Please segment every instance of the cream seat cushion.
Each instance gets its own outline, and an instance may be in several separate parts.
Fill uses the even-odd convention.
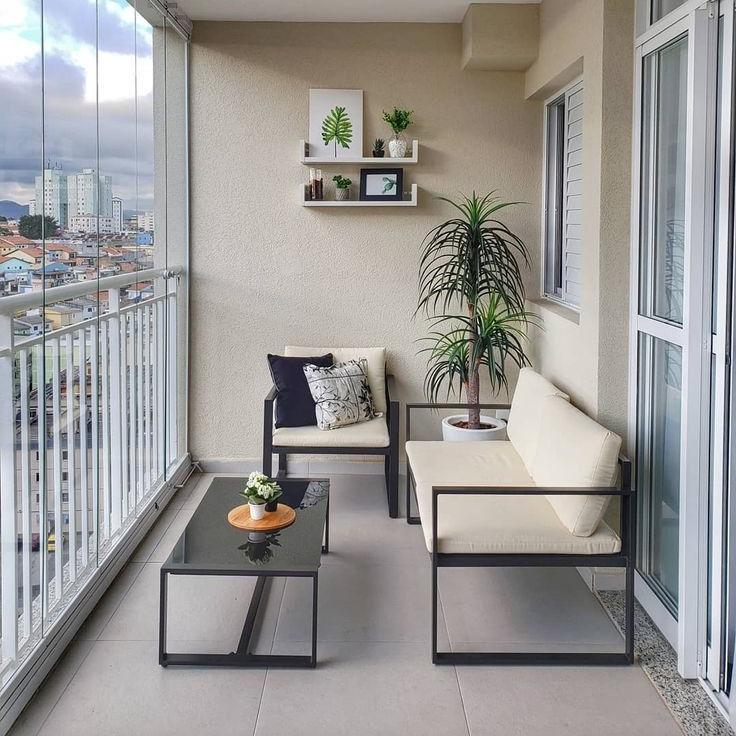
[[[615,553],[620,550],[620,538],[604,523],[600,523],[594,533],[587,537],[576,537],[564,526],[545,496],[538,495],[490,496],[440,497],[438,529],[439,551],[447,553],[496,554],[536,553],[559,554],[600,554]],[[535,483],[511,442],[412,442],[405,443],[407,454],[415,481],[418,505],[427,549],[432,550],[432,486],[506,486],[533,487]]]
[[[273,430],[273,444],[278,446],[331,448],[340,447],[387,447],[390,443],[389,435],[385,417],[379,417],[368,421],[342,427],[328,431],[321,430],[316,426],[284,427]]]
[[[507,434],[528,469],[535,457],[540,437],[540,416],[542,401],[546,396],[557,395],[568,401],[569,397],[546,379],[532,369],[527,367],[520,371],[513,397],[507,427]]]
[[[387,400],[385,388],[386,362],[386,349],[382,347],[354,348],[330,348],[285,346],[285,357],[307,357],[332,353],[334,361],[338,363],[365,358],[368,365],[368,381],[373,396],[375,411],[385,413],[387,409]]]
[[[542,400],[540,410],[540,439],[534,460],[528,468],[536,485],[550,487],[560,486],[581,487],[614,487],[618,472],[618,457],[621,445],[621,438],[608,430],[558,396],[548,396]],[[585,537],[594,533],[610,501],[610,496],[597,496],[549,495],[547,499],[562,522],[573,535]]]

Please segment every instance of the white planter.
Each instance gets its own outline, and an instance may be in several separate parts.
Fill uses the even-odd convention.
[[[335,197],[336,201],[344,201],[350,199],[350,192],[349,188],[335,188]]]
[[[407,153],[407,141],[401,137],[393,137],[388,144],[390,158],[404,158]]]
[[[480,422],[484,424],[492,425],[492,428],[475,430],[463,428],[454,425],[452,422],[457,421],[467,421],[468,415],[455,415],[446,417],[442,421],[442,428],[443,440],[448,441],[483,441],[506,440],[506,421],[485,415],[481,415]]]
[[[249,508],[251,519],[256,520],[264,518],[265,514],[265,503],[256,504],[249,502]]]

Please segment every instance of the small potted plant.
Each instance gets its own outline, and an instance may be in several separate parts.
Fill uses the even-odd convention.
[[[385,141],[380,138],[375,140],[372,153],[372,156],[376,158],[383,158],[385,155]]]
[[[248,501],[251,518],[255,520],[262,519],[267,511],[272,511],[276,510],[277,500],[282,494],[282,489],[277,483],[271,480],[266,475],[258,472],[252,472],[249,477],[245,488],[241,493]]]
[[[351,179],[342,176],[338,174],[332,177],[336,187],[335,194],[335,199],[339,201],[350,200],[350,190],[349,188],[352,182]]]
[[[389,142],[389,153],[391,158],[402,158],[406,156],[407,150],[407,143],[402,134],[412,122],[413,111],[405,110],[400,108],[394,107],[390,113],[385,111],[383,113],[383,119],[392,129],[394,136]]]

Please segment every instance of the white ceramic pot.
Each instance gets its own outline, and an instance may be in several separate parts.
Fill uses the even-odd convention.
[[[485,415],[481,415],[480,420],[482,424],[492,425],[492,428],[485,428],[476,430],[463,428],[454,425],[453,422],[460,421],[467,421],[468,415],[455,415],[446,417],[442,421],[442,428],[443,440],[448,441],[483,441],[506,440],[506,421]]]
[[[342,201],[349,200],[350,196],[350,188],[336,188],[335,193],[335,199],[338,201]]]
[[[402,136],[397,136],[388,141],[388,143],[390,158],[404,158],[407,153],[407,142]]]
[[[263,519],[265,515],[265,503],[257,504],[249,502],[249,508],[251,519],[256,520]]]

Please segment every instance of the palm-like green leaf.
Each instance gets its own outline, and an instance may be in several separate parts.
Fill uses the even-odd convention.
[[[337,144],[344,148],[348,148],[352,140],[353,130],[352,123],[345,107],[336,106],[331,110],[322,123],[322,136],[325,146],[334,141],[335,147],[335,156],[337,156]]]
[[[492,193],[479,198],[475,193],[470,197],[464,196],[457,202],[441,197],[459,212],[460,217],[446,221],[429,232],[424,241],[420,265],[418,310],[429,312],[439,308],[445,311],[459,299],[471,305],[493,293],[498,293],[510,308],[521,310],[524,305],[524,288],[517,257],[529,266],[529,253],[522,240],[494,216],[497,212],[516,203],[503,203]]]
[[[442,314],[432,318],[434,330],[422,341],[427,345],[418,352],[427,354],[427,369],[424,385],[425,392],[430,401],[438,401],[442,395],[461,395],[473,371],[485,366],[493,392],[508,388],[506,365],[510,361],[520,368],[530,363],[523,349],[527,336],[527,329],[530,324],[539,324],[538,316],[525,310],[509,309],[498,294],[491,294],[486,301],[478,303],[472,316]],[[449,325],[446,330],[439,329],[444,325]]]

